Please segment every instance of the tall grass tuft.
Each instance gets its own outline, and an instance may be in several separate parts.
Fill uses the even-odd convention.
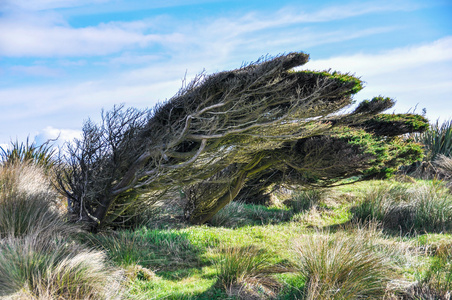
[[[250,245],[246,247],[227,247],[222,250],[222,258],[219,262],[215,263],[217,271],[218,282],[225,288],[228,294],[241,297],[255,297],[251,299],[263,299],[275,296],[275,292],[282,286],[276,279],[272,277],[273,274],[287,272],[287,268],[270,263],[270,255],[262,250]]]
[[[77,245],[51,235],[40,235],[29,235],[21,238],[9,237],[2,240],[0,244],[0,296],[6,296],[14,294],[26,294],[31,299],[109,299],[119,294],[120,289],[119,282],[119,273],[107,265],[103,252],[88,250]]]
[[[296,243],[295,250],[298,259],[297,263],[299,271],[306,279],[305,293],[305,298],[311,300],[318,299],[331,300],[364,299],[379,299],[385,294],[386,286],[390,279],[391,271],[391,267],[387,259],[381,255],[376,253],[364,243],[363,238],[358,235],[348,236],[340,233],[333,235],[329,235],[317,234],[313,236],[305,236]]]
[[[0,238],[7,236],[21,237],[33,233],[56,231],[68,233],[76,231],[76,227],[68,224],[64,221],[56,206],[58,199],[56,193],[51,190],[48,182],[43,174],[42,168],[38,166],[25,164],[15,164],[0,167]]]

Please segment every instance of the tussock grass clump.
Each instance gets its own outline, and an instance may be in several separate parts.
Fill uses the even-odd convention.
[[[248,246],[244,247],[226,247],[221,250],[222,258],[216,265],[218,281],[226,290],[229,295],[247,299],[264,299],[275,296],[277,291],[281,288],[281,284],[272,276],[274,274],[288,272],[288,268],[270,263],[270,255],[264,251],[254,246]]]
[[[44,175],[41,167],[35,165],[21,164],[9,165],[0,167],[0,238],[8,236],[19,237],[34,233],[56,231],[66,234],[75,233],[77,227],[66,223],[57,208],[58,197],[56,193],[51,189],[48,181]]]
[[[305,299],[313,299],[338,300],[367,298],[370,299],[379,299],[385,294],[386,286],[389,281],[392,270],[391,266],[386,258],[370,249],[359,235],[348,236],[340,233],[334,235],[318,234],[311,236],[305,236],[296,243],[295,250],[298,259],[297,264],[299,272],[306,278],[305,295]]]
[[[11,237],[3,239],[0,244],[0,296],[7,296],[15,293],[29,295],[31,299],[35,298],[40,299],[109,299],[115,294],[119,295],[119,274],[106,264],[105,256],[102,252],[89,250],[75,244],[50,236],[27,235],[26,237],[18,238]]]
[[[443,185],[439,182],[433,180],[433,184],[419,184],[415,186],[407,184],[395,183],[383,184],[372,188],[362,195],[362,199],[353,210],[354,215],[357,220],[376,220],[381,222],[385,229],[402,231],[406,233],[435,232],[443,232],[452,229],[452,198]]]

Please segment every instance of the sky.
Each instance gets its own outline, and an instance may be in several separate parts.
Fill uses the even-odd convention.
[[[273,56],[296,51],[310,53],[310,61],[302,68],[312,70],[334,70],[353,74],[365,82],[365,88],[354,97],[357,102],[380,95],[393,98],[398,102],[389,112],[401,113],[426,111],[426,115],[432,122],[450,120],[452,115],[452,0],[337,1],[247,0],[184,0],[0,0],[0,146],[4,147],[12,141],[24,141],[28,138],[38,144],[59,136],[59,143],[78,137],[84,122],[89,119],[100,122],[102,110],[110,110],[115,105],[123,104],[127,107],[150,108],[171,98],[181,87],[185,79],[189,81],[202,71],[208,74],[236,68],[267,55]]]

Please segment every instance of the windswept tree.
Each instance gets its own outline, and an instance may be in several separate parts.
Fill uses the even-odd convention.
[[[398,166],[421,158],[422,152],[420,146],[399,136],[411,132],[424,130],[428,125],[427,120],[417,115],[386,115],[380,113],[393,106],[395,102],[388,98],[379,97],[360,103],[354,111],[346,113],[344,109],[353,103],[352,96],[363,88],[361,80],[351,75],[331,72],[295,71],[295,67],[305,64],[310,56],[303,53],[292,53],[269,59],[264,59],[235,70],[198,77],[167,102],[150,110],[125,109],[119,106],[103,114],[102,123],[98,124],[89,121],[84,124],[82,138],[72,143],[57,176],[60,189],[68,197],[74,220],[86,221],[94,231],[100,226],[121,220],[133,206],[157,201],[172,193],[185,190],[186,203],[185,217],[194,224],[204,223],[238,195],[257,193],[275,183],[325,185],[338,184],[341,180],[355,176],[363,179],[387,175],[395,171]]]

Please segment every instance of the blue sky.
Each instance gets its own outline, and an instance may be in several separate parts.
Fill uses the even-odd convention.
[[[24,141],[28,137],[39,142],[60,135],[61,141],[78,136],[85,119],[99,120],[102,109],[110,110],[116,103],[145,109],[168,99],[178,91],[185,76],[189,80],[204,70],[209,73],[240,67],[245,62],[251,62],[267,54],[272,56],[293,51],[302,51],[310,54],[311,60],[304,68],[315,70],[331,69],[354,74],[366,82],[366,88],[354,97],[358,101],[380,95],[394,98],[398,103],[390,112],[426,111],[430,120],[449,120],[452,116],[452,2],[447,0],[339,1],[275,1],[157,0],[153,1],[123,0],[0,0],[0,145],[8,144],[12,140]]]

